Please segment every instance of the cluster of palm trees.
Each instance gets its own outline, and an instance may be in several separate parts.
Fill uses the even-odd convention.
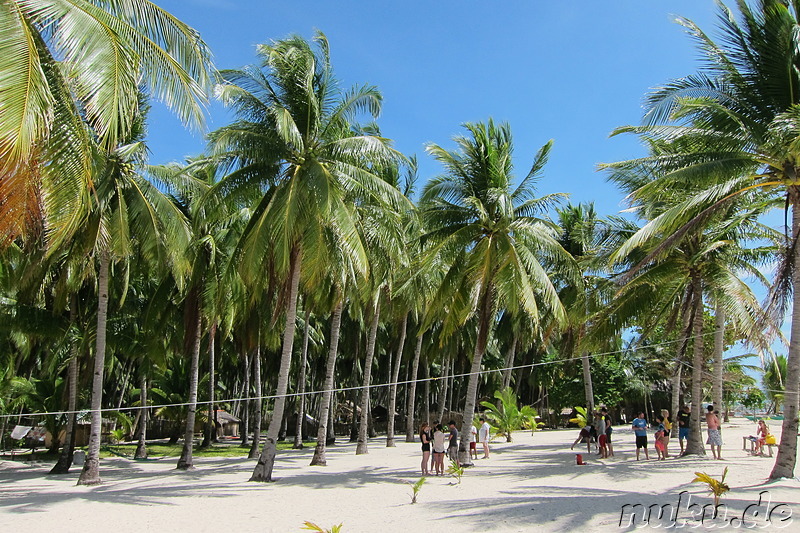
[[[704,72],[673,82],[652,94],[644,125],[619,129],[640,135],[651,151],[645,158],[605,165],[643,225],[624,217],[599,218],[592,205],[562,205],[564,195],[535,196],[553,142],[543,145],[522,180],[514,178],[511,128],[491,121],[465,124],[452,150],[431,143],[426,150],[444,169],[416,194],[416,159],[398,153],[376,124],[382,94],[369,84],[342,89],[332,71],[328,40],[319,32],[311,42],[295,36],[258,46],[258,64],[217,73],[198,34],[147,1],[0,2],[0,295],[6,327],[0,333],[0,395],[5,399],[22,379],[60,378],[59,409],[71,413],[88,405],[92,422],[87,458],[79,483],[98,484],[102,409],[152,405],[162,417],[175,410],[185,429],[179,468],[192,468],[195,421],[202,410],[209,428],[218,403],[241,410],[257,463],[251,480],[271,481],[279,441],[292,409],[297,416],[295,446],[301,446],[306,411],[316,418],[318,431],[312,464],[325,465],[326,440],[343,407],[349,410],[359,453],[367,453],[373,403],[387,405],[387,446],[395,445],[395,411],[403,413],[407,440],[413,440],[418,413],[430,413],[432,371],[439,409],[462,411],[462,464],[468,463],[469,430],[478,401],[512,385],[544,409],[549,390],[572,377],[582,382],[586,407],[594,409],[593,357],[622,350],[622,336],[635,337],[634,349],[671,339],[665,350],[645,349],[648,363],[672,383],[673,413],[688,382],[697,438],[705,383],[712,383],[714,403],[723,404],[723,348],[739,338],[765,349],[776,334],[783,294],[793,294],[795,243],[800,230],[800,199],[795,160],[800,57],[796,57],[798,4],[763,0],[754,10],[739,1],[739,16],[723,17],[724,48],[684,20],[710,59]],[[211,91],[234,112],[234,122],[208,134],[207,152],[184,163],[148,167],[144,142],[148,97],[164,99],[188,124],[201,124],[203,106]],[[791,477],[796,459],[800,318],[793,323],[785,381],[783,436],[772,477]],[[763,310],[743,276],[769,284],[760,271],[783,257],[772,305]],[[761,214],[785,202],[793,207],[792,235],[785,236],[760,222]],[[57,472],[70,469],[75,418],[71,414]],[[147,409],[139,409],[137,456],[146,454]],[[571,369],[561,375],[544,369],[560,357]],[[90,370],[91,394],[78,393]],[[695,437],[689,451],[703,454],[703,443]],[[170,391],[176,379],[186,387]]]

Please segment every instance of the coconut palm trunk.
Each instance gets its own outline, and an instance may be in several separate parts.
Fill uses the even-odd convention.
[[[714,363],[712,400],[715,408],[723,410],[723,378],[724,362],[723,358],[725,327],[726,315],[720,298],[716,298],[715,319],[714,346],[714,353],[713,357]]]
[[[284,329],[281,359],[273,414],[268,427],[265,443],[250,481],[271,482],[275,459],[277,450],[276,443],[283,419],[292,353],[296,322],[297,303],[302,257],[302,252],[299,245],[294,245],[290,255],[291,272],[289,282],[288,305]]]
[[[676,429],[678,428],[677,421],[677,416],[681,406],[680,401],[680,396],[682,372],[682,363],[680,358],[675,361],[675,366],[671,380],[671,389],[672,393],[670,414]],[[677,433],[674,430],[673,433]]]
[[[431,419],[431,405],[430,374],[430,364],[427,357],[424,363],[424,392],[425,414],[425,419],[430,422]]]
[[[367,342],[364,367],[363,386],[360,401],[361,414],[360,414],[358,436],[356,451],[356,455],[364,454],[368,454],[368,430],[369,408],[370,389],[372,364],[374,357],[375,346],[380,315],[380,296],[377,295],[375,305]]]
[[[787,358],[782,431],[775,463],[769,477],[773,480],[784,478],[793,479],[797,457],[798,413],[798,406],[800,402],[800,267],[800,248],[798,244],[800,236],[800,187],[794,185],[789,187],[788,196],[792,211],[792,239],[790,249],[794,255],[794,267],[791,271],[793,308],[789,350]]]
[[[309,329],[310,311],[307,307],[305,314],[305,321],[304,325],[302,351],[299,378],[298,376],[297,419],[294,438],[293,449],[303,449],[303,423],[305,418],[306,404],[305,391],[306,387],[307,359],[309,336]]]
[[[146,459],[148,455],[146,444],[146,432],[149,415],[149,410],[147,407],[147,389],[148,383],[146,370],[144,366],[141,370],[140,383],[140,405],[141,407],[139,421],[139,425],[137,429],[137,446],[134,457],[136,459]]]
[[[68,366],[68,415],[65,439],[61,453],[58,460],[49,473],[52,474],[63,474],[68,473],[73,461],[75,427],[77,417],[76,408],[77,404],[78,354],[78,345],[77,340],[73,339],[70,346],[70,358]],[[73,294],[70,309],[70,324],[75,325],[77,301]]]
[[[587,409],[587,414],[591,417],[595,411],[593,387],[591,372],[590,360],[588,351],[583,351],[581,355],[583,375],[585,398]]]
[[[416,397],[416,390],[418,371],[421,353],[424,332],[418,332],[417,339],[412,365],[411,374],[409,380],[410,382],[407,391],[406,418],[406,442],[414,442],[416,431],[415,425]]]
[[[253,405],[253,434],[251,447],[248,455],[249,459],[258,457],[261,437],[262,422],[263,414],[263,390],[261,376],[261,361],[260,338],[260,331],[259,329],[258,342],[253,361],[253,377],[255,393],[255,397]]]
[[[326,369],[325,380],[323,386],[323,391],[318,418],[317,440],[313,457],[310,465],[326,466],[326,437],[328,422],[331,417],[330,409],[332,401],[335,373],[335,364],[336,362],[343,307],[343,302],[339,301],[334,310],[331,321],[331,331],[329,351],[326,363]]]
[[[512,368],[514,363],[519,336],[519,335],[515,328],[513,335],[512,342],[504,362],[504,367],[502,375],[502,390],[510,386],[512,372]]]
[[[391,382],[389,390],[388,411],[388,421],[386,447],[395,447],[395,417],[397,390],[397,384],[399,377],[399,373],[402,360],[403,350],[406,337],[408,314],[406,314],[403,319],[401,326],[400,338],[393,368]]]
[[[245,358],[244,372],[241,398],[243,398],[240,403],[244,405],[241,411],[242,415],[242,438],[240,446],[245,447],[249,446],[249,436],[250,414],[251,401],[250,399],[251,389],[250,385],[251,381],[252,365],[254,351],[246,354],[245,352],[244,360]]]
[[[190,376],[186,423],[182,453],[177,464],[178,469],[185,470],[194,468],[193,457],[194,429],[196,416],[199,369],[199,359],[201,340],[202,315],[200,311],[199,295],[197,288],[192,288],[187,298],[188,329],[187,334],[191,335],[190,362]]]
[[[442,371],[442,375],[440,381],[439,394],[437,399],[439,404],[439,409],[438,420],[445,427],[445,419],[447,415],[447,405],[449,390],[450,392],[449,381],[450,369],[452,358],[453,357],[449,356],[445,359]]]
[[[99,473],[99,456],[102,420],[101,416],[106,340],[106,329],[109,292],[109,275],[110,257],[108,252],[101,252],[99,256],[97,325],[93,374],[91,408],[92,418],[87,456],[77,484],[82,485],[94,485],[102,483]]]
[[[675,362],[675,369],[673,373],[671,385],[672,394],[671,409],[671,415],[675,424],[677,424],[677,417],[681,406],[680,397],[684,362],[688,348],[692,330],[692,314],[690,309],[684,309],[681,333],[681,340]],[[691,294],[687,300],[691,299]]]
[[[703,326],[703,311],[702,282],[699,271],[694,270],[691,275],[692,281],[693,313],[692,324],[693,342],[692,389],[691,427],[684,455],[706,455],[705,448],[703,442],[701,425],[702,407],[702,390],[704,359]]]
[[[475,412],[477,391],[482,360],[487,344],[493,304],[492,299],[492,287],[487,283],[483,288],[480,300],[478,333],[473,356],[466,393],[459,447],[459,461],[462,466],[468,466],[473,464],[469,452],[469,444],[472,422]]]
[[[215,340],[217,327],[217,323],[213,323],[209,331],[208,350],[209,374],[209,390],[208,417],[206,426],[206,430],[202,446],[209,446],[215,439],[216,435],[214,398],[215,400]]]

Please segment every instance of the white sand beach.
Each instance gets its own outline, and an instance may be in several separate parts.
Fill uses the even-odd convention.
[[[569,447],[577,435],[577,429],[515,433],[513,443],[494,441],[490,459],[479,459],[464,475],[459,485],[452,477],[429,477],[413,505],[409,483],[419,479],[420,444],[399,442],[396,448],[385,448],[383,437],[371,440],[368,455],[355,456],[355,445],[342,441],[328,451],[328,467],[308,467],[314,449],[280,452],[275,472],[278,482],[265,484],[247,482],[255,461],[246,459],[198,459],[195,471],[176,471],[174,458],[136,462],[120,458],[101,461],[103,484],[95,487],[75,487],[78,471],[66,476],[46,476],[50,465],[0,462],[0,522],[2,531],[114,532],[290,532],[301,531],[305,520],[326,528],[341,523],[343,533],[438,531],[472,532],[599,531],[635,529],[628,525],[630,515],[652,505],[680,505],[676,519],[686,527],[765,526],[764,531],[777,530],[797,531],[800,523],[800,483],[797,479],[765,484],[774,459],[751,456],[742,449],[742,436],[756,432],[754,424],[742,418],[723,425],[723,462],[701,457],[636,462],[631,431],[618,425],[614,434],[616,457],[600,461],[595,454],[584,458],[590,464],[579,467]],[[713,502],[703,485],[690,483],[698,470],[719,478],[725,466],[729,467],[727,481],[731,489],[722,500],[728,510],[727,516],[699,523],[702,506]],[[670,508],[661,522],[651,513],[649,526],[667,525]],[[673,454],[679,449],[675,439],[669,445]],[[779,437],[780,426],[774,421],[771,428]],[[736,522],[747,511],[745,524]],[[765,522],[771,510],[772,523]]]

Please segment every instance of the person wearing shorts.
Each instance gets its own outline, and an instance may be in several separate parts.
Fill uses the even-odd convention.
[[[484,418],[480,418],[481,426],[479,433],[479,439],[482,445],[484,452],[483,459],[489,459],[489,443],[491,428],[489,424]]]
[[[690,430],[691,413],[689,407],[684,404],[679,412],[677,416],[679,429],[679,442],[682,455],[684,452],[685,446],[685,442],[688,438]]]
[[[441,424],[436,424],[433,436],[433,447],[434,469],[435,475],[439,476],[444,474],[443,457],[444,459],[446,444],[446,437],[443,431]]]
[[[607,433],[599,434],[598,441],[599,450],[601,458],[608,458]]]
[[[429,423],[425,422],[420,428],[419,436],[422,444],[421,448],[422,452],[421,470],[424,477],[430,474],[428,467],[431,454],[431,436]]]
[[[706,420],[708,433],[708,438],[706,443],[710,445],[714,459],[721,460],[721,447],[723,443],[721,435],[719,418],[714,411],[713,405],[709,405],[707,408]]]
[[[640,449],[643,449],[647,460],[649,460],[649,453],[647,447],[647,422],[644,413],[640,412],[637,418],[632,421],[632,429],[634,432],[636,439],[636,456],[637,462],[640,458]]]
[[[451,420],[448,425],[449,427],[449,443],[448,454],[450,461],[454,461],[458,467],[460,463],[458,455],[458,441],[459,433],[456,428],[455,421]]]
[[[607,453],[608,457],[613,457],[614,453],[613,446],[611,438],[613,430],[610,416],[608,415],[608,411],[606,407],[601,408],[601,413],[606,425],[606,432],[605,430],[606,437]]]
[[[573,450],[574,448],[579,442],[587,444],[587,456],[591,451],[591,441],[592,443],[591,434],[592,425],[588,425],[581,428],[578,438],[574,442],[570,449]]]
[[[470,431],[470,440],[469,444],[470,454],[472,458],[477,460],[477,429],[475,425],[472,425]]]

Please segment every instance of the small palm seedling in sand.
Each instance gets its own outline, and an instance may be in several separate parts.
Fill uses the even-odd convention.
[[[120,444],[124,439],[126,435],[126,430],[123,428],[117,428],[110,431],[110,436],[115,444]]]
[[[413,484],[409,482],[409,484],[412,490],[411,499],[411,504],[417,503],[417,498],[422,486],[427,478],[423,477]]]
[[[335,525],[330,529],[324,529],[316,524],[305,520],[303,529],[320,533],[341,533],[342,529],[342,524]]]
[[[461,482],[461,478],[465,471],[464,467],[460,465],[453,459],[448,467],[446,473],[456,478],[459,485]]]
[[[719,499],[724,493],[730,490],[730,488],[724,481],[728,471],[728,467],[725,467],[720,480],[716,480],[706,473],[695,472],[695,478],[692,482],[706,483],[709,491],[714,495],[714,503],[715,507],[719,505]]]

